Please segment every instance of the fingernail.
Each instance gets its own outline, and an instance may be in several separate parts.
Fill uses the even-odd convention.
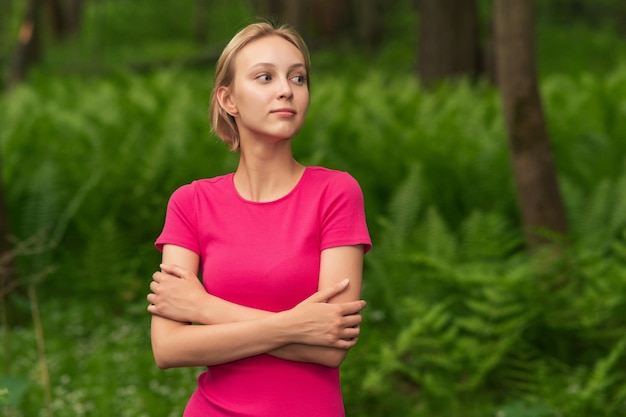
[[[343,286],[348,284],[349,283],[349,279],[345,279],[339,283]]]

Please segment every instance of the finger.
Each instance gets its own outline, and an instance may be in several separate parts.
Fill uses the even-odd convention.
[[[347,349],[345,350],[352,348],[357,343],[358,339],[358,337],[351,339],[339,339],[334,345],[334,347],[342,349]]]
[[[356,338],[360,335],[360,329],[358,328],[345,328],[341,335],[341,339],[346,340],[352,340]]]
[[[359,314],[352,314],[354,315],[349,315],[344,317],[343,319],[343,323],[344,327],[348,327],[357,328],[362,321],[362,316]]]
[[[157,288],[159,284],[157,281],[152,281],[149,286],[150,290],[154,293],[156,293],[157,289]]]
[[[347,316],[352,315],[358,313],[366,307],[366,303],[363,299],[351,302],[338,304],[340,308],[342,315]]]
[[[171,264],[162,264],[160,265],[161,271],[179,278],[186,278],[192,275],[188,270],[177,265]]]
[[[151,293],[147,295],[146,299],[152,306],[155,303],[156,299],[156,295],[152,293]]]
[[[346,279],[329,288],[319,291],[315,293],[305,300],[311,302],[325,302],[344,291],[348,286],[350,280]]]

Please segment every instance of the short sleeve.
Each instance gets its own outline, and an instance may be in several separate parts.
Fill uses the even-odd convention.
[[[179,188],[173,193],[168,202],[164,227],[161,233],[154,244],[159,251],[162,251],[165,244],[171,244],[183,247],[200,255],[200,250],[196,214],[195,193],[193,184],[188,184]]]
[[[370,250],[372,245],[366,222],[363,193],[357,181],[350,174],[343,172],[339,172],[328,185],[323,196],[324,202],[321,223],[321,250],[333,247],[363,244],[366,253]]]

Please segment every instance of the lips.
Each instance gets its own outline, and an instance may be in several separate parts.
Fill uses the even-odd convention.
[[[275,114],[282,117],[290,117],[295,116],[297,112],[293,109],[289,108],[278,108],[280,109],[275,109],[270,112],[270,113]]]

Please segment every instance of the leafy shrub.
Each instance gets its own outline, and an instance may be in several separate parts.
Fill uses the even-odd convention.
[[[542,90],[572,230],[570,247],[561,255],[524,255],[497,94],[490,86],[456,83],[425,92],[409,75],[392,76],[370,69],[355,81],[350,74],[319,74],[315,79],[309,118],[293,145],[298,159],[307,164],[319,164],[351,172],[363,186],[375,248],[366,258],[364,295],[369,301],[360,345],[348,356],[343,375],[348,412],[355,415],[452,416],[606,416],[624,413],[624,344],[626,236],[626,114],[626,68],[618,68],[606,78],[555,76],[545,80]],[[142,76],[123,74],[101,80],[43,79],[17,90],[0,102],[2,168],[14,234],[22,240],[43,229],[56,248],[47,254],[23,258],[20,267],[24,275],[52,265],[57,271],[41,283],[55,412],[82,415],[105,409],[105,415],[153,415],[161,407],[178,411],[190,391],[195,370],[157,372],[150,357],[143,297],[159,255],[151,245],[162,225],[167,198],[176,187],[191,180],[232,171],[237,161],[209,132],[207,118],[210,74],[165,70]],[[34,341],[27,328],[11,330],[12,372],[36,381]],[[18,413],[35,416],[41,412],[40,387],[34,383]],[[170,405],[155,397],[167,387],[177,390]],[[110,399],[123,399],[128,406],[123,410]]]

